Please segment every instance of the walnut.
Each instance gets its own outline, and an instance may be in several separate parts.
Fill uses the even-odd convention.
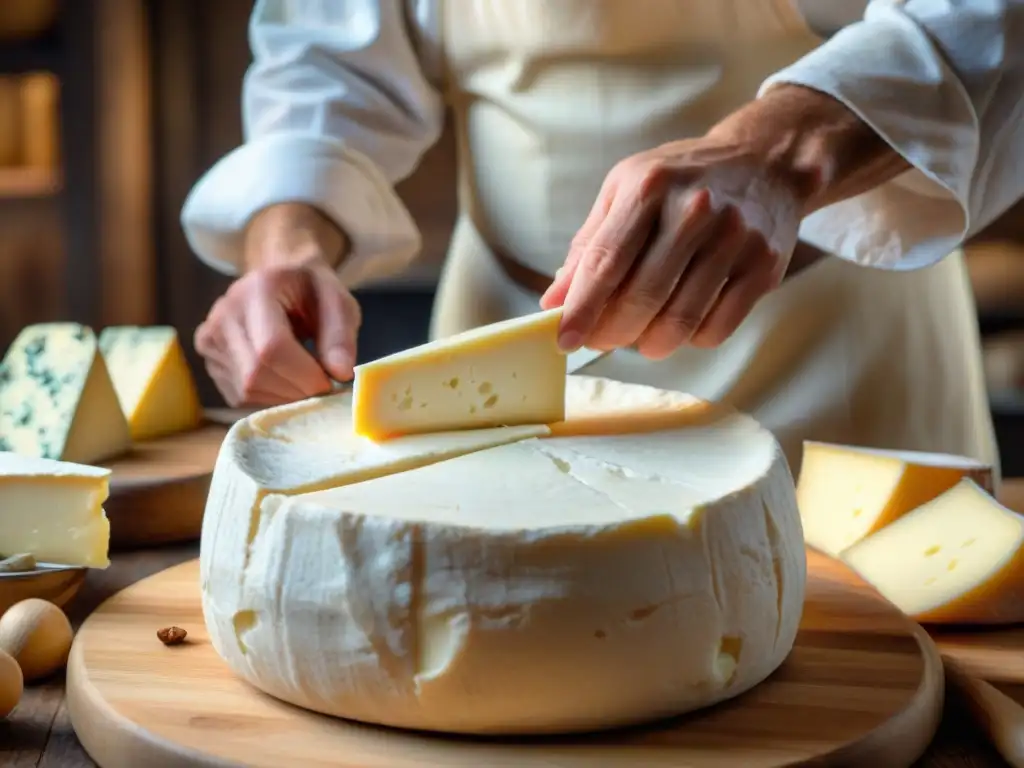
[[[168,626],[157,631],[157,637],[163,644],[168,646],[181,644],[185,639],[187,635],[187,631],[177,626]]]

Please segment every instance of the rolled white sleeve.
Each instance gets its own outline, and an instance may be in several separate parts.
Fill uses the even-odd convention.
[[[858,115],[914,167],[905,174],[865,194],[831,205],[805,218],[799,236],[823,249],[860,264],[904,271],[935,263],[994,220],[1024,194],[1024,0],[871,0],[861,21],[847,27],[799,61],[766,80],[760,93],[779,83],[799,84],[833,96]]]
[[[406,25],[403,0],[321,0],[315,3],[292,0],[257,0],[250,22],[250,42],[254,59],[243,84],[244,144],[218,161],[196,184],[184,204],[181,220],[189,243],[200,259],[223,274],[236,274],[241,260],[244,229],[252,216],[265,207],[282,202],[305,202],[317,207],[346,233],[351,248],[339,272],[349,286],[395,273],[405,267],[422,247],[419,230],[394,190],[394,185],[414,171],[423,153],[438,140],[443,127],[444,109],[441,97],[422,71]]]

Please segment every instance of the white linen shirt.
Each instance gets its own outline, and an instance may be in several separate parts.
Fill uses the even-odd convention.
[[[254,59],[243,85],[244,144],[221,159],[199,180],[184,204],[181,220],[189,243],[200,259],[223,274],[237,274],[246,223],[261,209],[279,202],[306,202],[319,208],[347,233],[351,249],[339,272],[349,286],[398,273],[412,261],[422,245],[418,228],[393,190],[442,134],[445,111],[440,89],[440,0],[257,0],[249,28]],[[903,270],[932,265],[995,219],[1024,194],[1024,0],[870,0],[861,19],[844,27],[806,56],[765,80],[759,94],[778,83],[800,84],[834,96],[863,119],[913,166],[913,170],[874,190],[815,212],[801,223],[801,239],[858,264]],[[849,5],[849,0],[821,0],[821,4]]]

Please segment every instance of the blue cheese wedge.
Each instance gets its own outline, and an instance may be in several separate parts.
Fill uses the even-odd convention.
[[[87,464],[104,462],[128,451],[132,442],[128,425],[93,331],[87,327],[72,323],[53,323],[28,326],[17,337],[0,363],[0,449],[27,456]]]

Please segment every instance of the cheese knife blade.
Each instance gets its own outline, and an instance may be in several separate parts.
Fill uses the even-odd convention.
[[[600,351],[582,347],[581,348],[567,355],[567,374],[575,374],[608,355],[612,351]]]

